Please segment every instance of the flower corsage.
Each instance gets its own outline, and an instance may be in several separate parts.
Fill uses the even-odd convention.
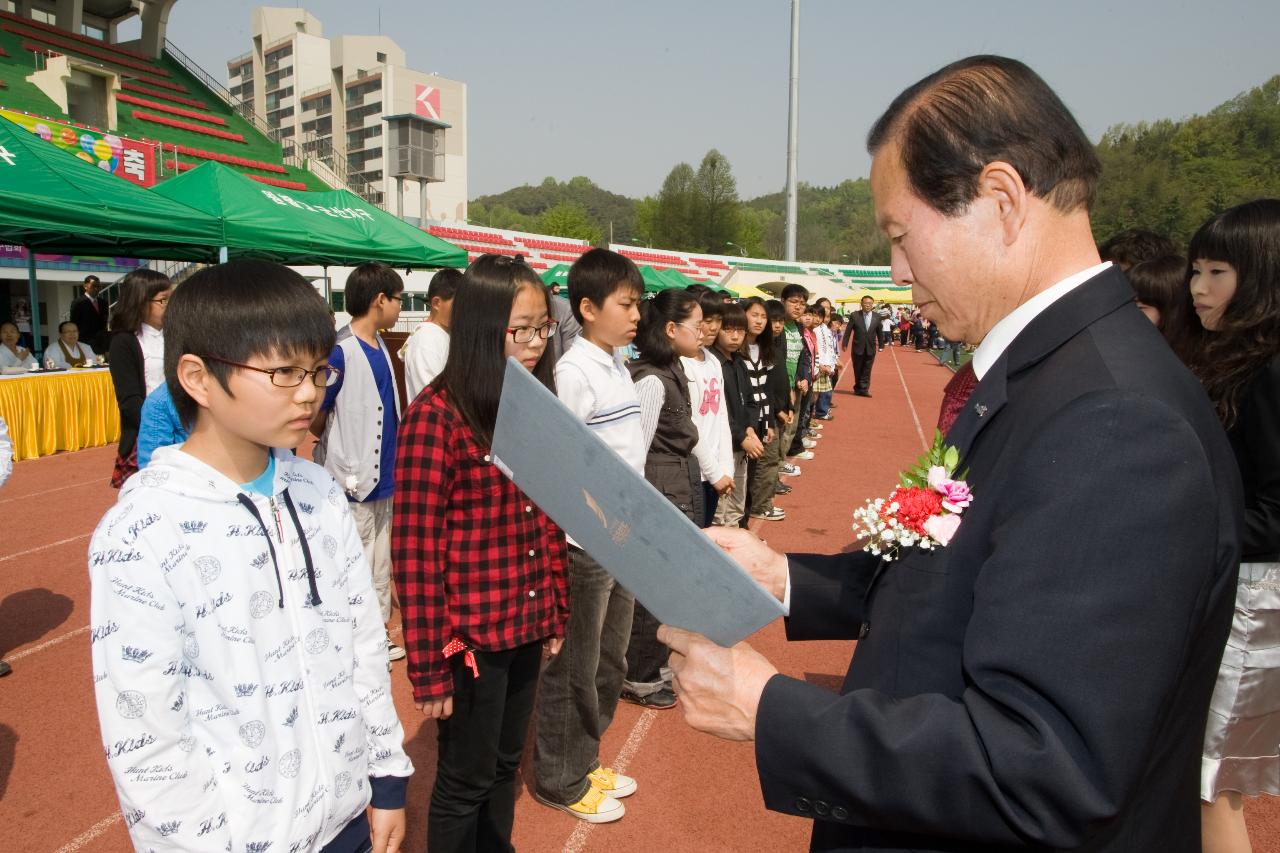
[[[889,561],[901,558],[903,549],[914,547],[924,550],[946,547],[960,527],[962,512],[971,505],[973,498],[963,473],[955,473],[960,458],[957,448],[944,445],[942,433],[938,430],[932,447],[909,469],[901,474],[899,487],[886,497],[872,500],[854,512],[854,529],[860,540],[866,540],[863,550]]]

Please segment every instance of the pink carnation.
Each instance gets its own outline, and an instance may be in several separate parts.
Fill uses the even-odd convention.
[[[942,546],[948,545],[960,526],[961,518],[954,514],[932,516],[924,522],[924,532]]]

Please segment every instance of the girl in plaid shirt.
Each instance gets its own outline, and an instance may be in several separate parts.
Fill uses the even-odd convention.
[[[450,353],[442,374],[417,397],[402,419],[396,465],[397,487],[393,505],[392,549],[414,705],[439,724],[437,774],[428,816],[428,847],[433,851],[509,850],[516,794],[515,779],[533,706],[542,653],[558,654],[568,616],[567,547],[562,531],[494,465],[489,452],[507,357],[514,357],[554,391],[550,337],[556,330],[541,280],[521,259],[484,255],[468,267],[453,306]]]

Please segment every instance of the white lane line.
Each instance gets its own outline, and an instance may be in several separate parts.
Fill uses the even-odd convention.
[[[29,493],[15,497],[0,499],[0,504],[11,502],[22,501],[32,497],[43,495],[62,490],[75,488],[79,488],[97,483],[103,478],[98,477],[92,480],[74,483],[39,491]]]
[[[897,372],[913,418],[915,428],[923,449],[928,450],[930,445],[926,439],[917,410],[911,396],[898,359],[894,350],[890,348]]]
[[[116,824],[122,821],[122,815],[119,811],[112,815],[99,821],[87,830],[57,850],[56,853],[73,853],[83,848],[89,843],[109,830]]]
[[[18,558],[44,550],[73,542],[90,538],[91,532],[67,538],[12,554],[0,556],[0,563]]]
[[[617,773],[624,773],[628,765],[638,752],[645,737],[648,733],[658,712],[653,710],[647,710],[642,712],[617,756],[611,766]],[[599,825],[582,822],[567,839],[563,848],[563,853],[582,853],[594,828]]]
[[[89,631],[90,627],[88,624],[79,628],[53,638],[39,644],[15,653],[11,653],[7,655],[6,660],[11,661],[15,661],[30,655],[66,641]]]

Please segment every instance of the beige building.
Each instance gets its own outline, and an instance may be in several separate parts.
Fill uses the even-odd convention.
[[[410,221],[467,219],[466,83],[407,68],[404,50],[387,36],[353,35],[325,38],[320,20],[301,8],[258,7],[251,15],[252,50],[227,62],[229,91],[265,119],[289,154],[295,152],[327,162],[339,178],[389,211]],[[393,156],[407,142],[413,149]]]

